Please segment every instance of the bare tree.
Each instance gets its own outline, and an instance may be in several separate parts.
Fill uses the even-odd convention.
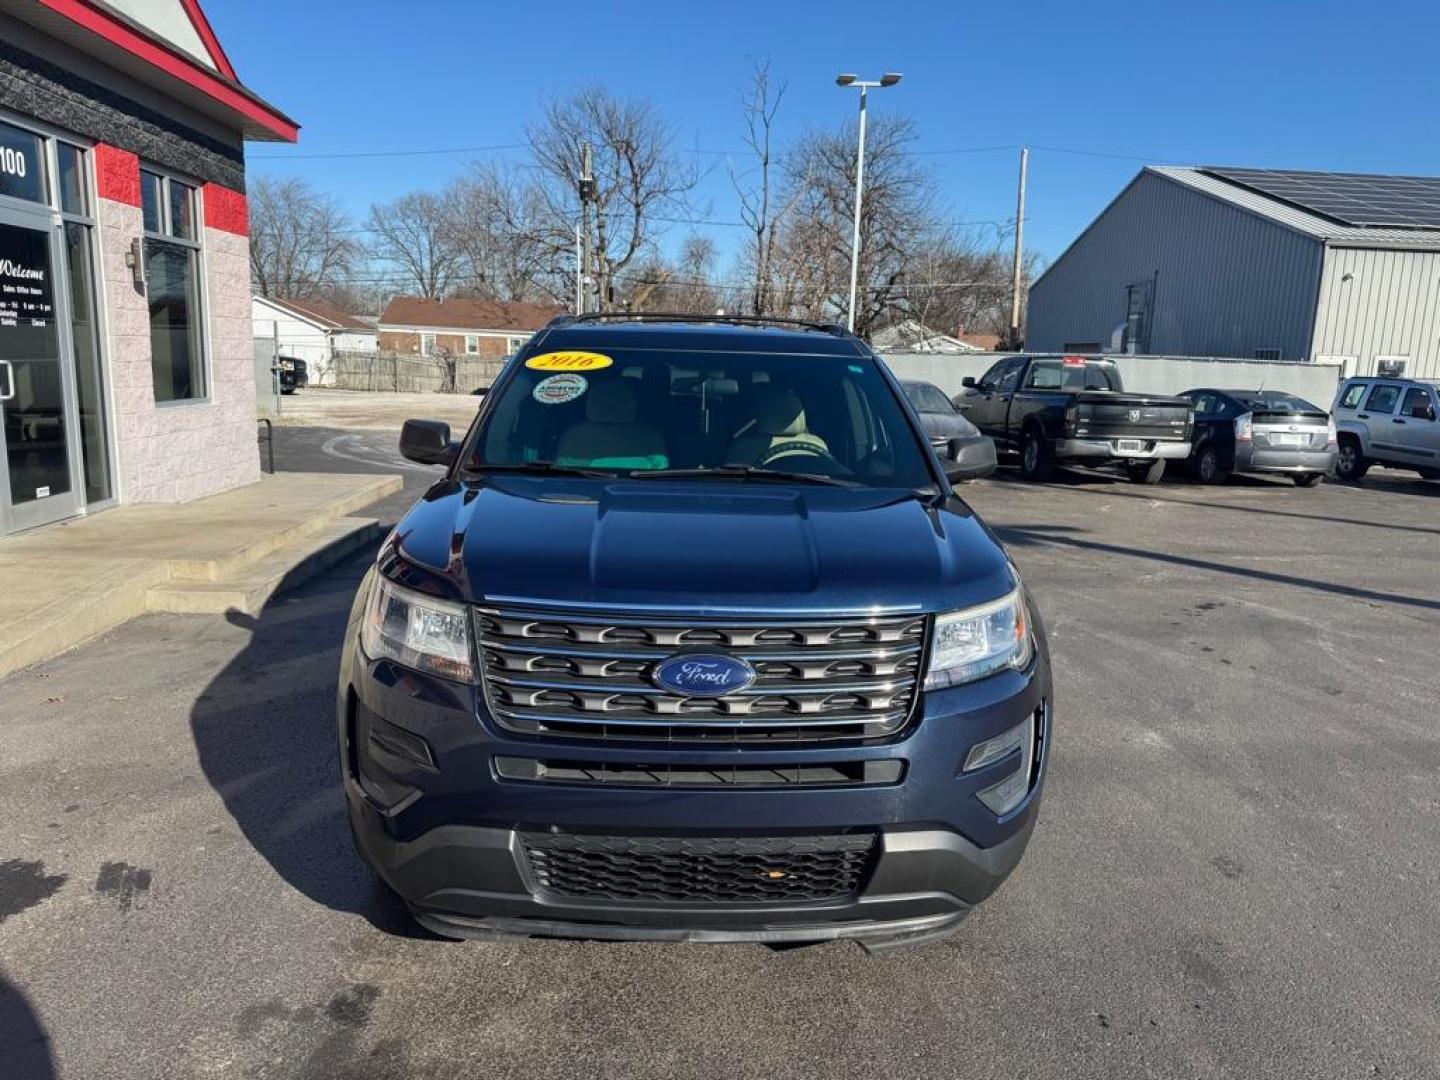
[[[672,147],[672,133],[668,124],[648,101],[617,99],[603,86],[592,85],[548,104],[540,121],[529,129],[528,138],[550,227],[546,240],[553,253],[573,251],[583,146],[593,149],[593,174],[596,186],[590,237],[594,271],[602,308],[609,305],[611,286],[617,275],[652,248],[658,229],[657,217],[669,211],[678,215],[696,179],[695,169],[683,163]]]
[[[371,206],[368,223],[373,238],[369,251],[375,260],[394,266],[397,276],[408,287],[413,286],[419,296],[432,299],[443,298],[450,290],[457,277],[461,262],[448,221],[445,200],[440,196],[426,191],[414,191],[391,202]]]
[[[708,236],[693,234],[685,239],[676,260],[669,264],[656,256],[638,264],[619,284],[616,293],[623,293],[624,306],[631,311],[658,311],[694,314],[713,314],[723,306],[724,290],[711,281],[717,253],[715,242]]]
[[[904,309],[907,271],[935,217],[933,180],[906,150],[915,137],[912,121],[902,116],[883,118],[872,123],[867,137],[864,194],[861,215],[861,253],[855,329],[862,337]],[[853,124],[838,132],[813,132],[802,138],[785,163],[789,185],[800,190],[794,213],[782,226],[781,248],[790,264],[784,268],[788,301],[812,317],[827,310],[843,317],[847,312],[852,219],[854,214],[856,133]]]
[[[444,204],[451,242],[456,252],[463,284],[458,291],[493,299],[544,302],[568,299],[574,292],[573,257],[549,242],[552,228],[542,190],[523,174],[488,163],[472,165],[470,172],[455,181],[445,193]]]
[[[306,181],[296,178],[279,180],[264,176],[252,177],[249,186],[251,280],[261,296],[300,299],[318,299],[343,286],[362,255],[349,219],[333,197],[319,193]]]
[[[773,141],[775,120],[788,87],[788,82],[772,83],[768,61],[752,63],[751,83],[741,100],[746,131],[743,137],[754,156],[754,166],[742,172],[731,169],[731,180],[739,202],[739,215],[749,234],[741,262],[751,281],[749,304],[752,314],[772,314],[773,270],[781,236],[781,228],[808,186],[803,180],[791,183],[787,191],[781,191],[777,182],[778,163]]]

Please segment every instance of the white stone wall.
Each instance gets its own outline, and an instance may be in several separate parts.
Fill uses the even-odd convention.
[[[259,480],[260,468],[256,431],[247,237],[207,227],[204,232],[202,313],[205,319],[210,394],[205,402],[157,406],[154,399],[147,299],[135,286],[125,258],[133,239],[142,235],[141,208],[102,197],[99,203],[99,240],[109,330],[107,355],[118,459],[119,498],[125,502],[182,502]]]

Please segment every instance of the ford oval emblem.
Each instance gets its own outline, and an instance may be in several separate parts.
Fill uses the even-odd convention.
[[[742,691],[754,683],[756,676],[754,668],[743,659],[723,654],[684,653],[669,657],[656,664],[651,677],[656,685],[677,695],[699,697],[717,697]]]

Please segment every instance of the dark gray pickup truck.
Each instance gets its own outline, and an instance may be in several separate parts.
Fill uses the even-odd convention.
[[[1137,483],[1158,483],[1168,460],[1188,457],[1193,419],[1192,405],[1187,399],[1125,393],[1117,366],[1111,361],[1094,357],[1035,355],[999,359],[979,380],[967,377],[954,403],[980,431],[992,437],[998,449],[1018,451],[1025,478],[1040,481],[1050,478],[1058,464],[1068,462],[1094,467],[1119,466]]]

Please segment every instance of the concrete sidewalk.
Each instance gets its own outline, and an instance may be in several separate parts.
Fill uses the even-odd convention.
[[[187,504],[125,506],[0,541],[0,677],[57,654],[146,611],[217,612],[237,609],[253,614],[280,588],[289,587],[377,536],[378,522],[355,513],[401,488],[401,477],[386,475],[283,473],[265,477],[258,483]]]

